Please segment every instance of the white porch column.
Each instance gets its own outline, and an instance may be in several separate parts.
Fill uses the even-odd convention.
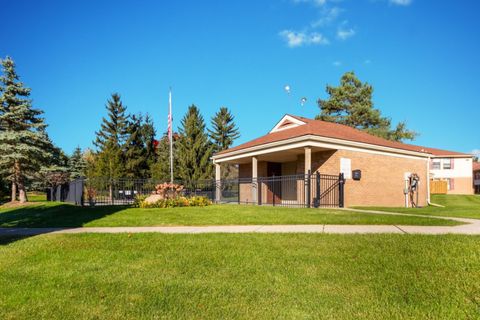
[[[304,172],[306,176],[311,170],[311,147],[305,147],[305,165]]]
[[[257,182],[258,174],[258,161],[257,157],[252,157],[252,201],[254,204],[258,204],[258,180]]]
[[[221,198],[221,169],[220,164],[216,163],[215,164],[215,184],[216,188],[215,199],[216,202],[220,202]]]

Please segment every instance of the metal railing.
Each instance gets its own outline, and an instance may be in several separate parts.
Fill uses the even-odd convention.
[[[313,173],[314,174],[262,177],[254,179],[248,178],[228,179],[216,181],[212,179],[185,183],[178,181],[174,182],[185,186],[180,195],[187,196],[203,196],[219,203],[237,203],[292,207],[344,207],[344,182],[343,175],[332,175]],[[151,195],[155,190],[155,186],[164,182],[163,180],[147,179],[116,179],[93,178],[89,179],[78,179],[60,187],[63,191],[67,190],[66,196],[58,197],[51,197],[52,200],[71,202],[78,205],[94,206],[109,205],[130,205],[134,203],[136,197],[142,195]]]

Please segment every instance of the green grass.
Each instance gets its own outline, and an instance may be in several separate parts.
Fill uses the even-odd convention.
[[[376,207],[364,207],[361,209],[369,209],[390,212],[408,213],[429,215],[471,218],[475,218],[480,219],[480,195],[432,195],[431,202],[437,204],[444,206],[444,208],[432,206],[421,208],[398,208]]]
[[[45,235],[24,239],[5,239],[0,248],[0,319],[245,319],[478,319],[480,315],[480,238],[475,236],[364,235],[280,234],[249,234],[235,235],[219,234],[185,235],[135,234],[85,234],[81,235]]]
[[[234,225],[309,224],[369,224],[428,225],[459,225],[455,221],[430,218],[386,215],[369,214],[337,210],[298,208],[286,208],[238,205],[216,205],[205,207],[194,207],[159,209],[145,209],[115,206],[109,206],[89,208],[57,203],[39,203],[31,206],[12,209],[0,209],[0,227],[69,227],[142,226],[206,225]]]
[[[27,193],[28,201],[31,202],[39,202],[46,201],[46,194],[43,192],[29,192]]]

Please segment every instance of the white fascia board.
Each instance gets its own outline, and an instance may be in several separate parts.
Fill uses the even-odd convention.
[[[475,157],[472,155],[431,155],[431,158],[434,159],[451,158],[467,158],[469,159]]]
[[[318,147],[327,149],[346,150],[370,153],[405,158],[421,158],[427,160],[430,154],[425,153],[398,149],[344,140],[311,135],[303,136],[252,147],[218,155],[212,157],[216,163],[224,162],[258,155],[265,154],[297,148],[304,147]]]

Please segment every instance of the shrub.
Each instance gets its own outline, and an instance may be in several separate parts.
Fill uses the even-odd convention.
[[[207,206],[212,204],[211,200],[205,197],[195,196],[197,197],[191,197],[189,198],[185,197],[181,197],[165,199],[161,199],[154,203],[149,203],[145,202],[145,198],[142,199],[139,197],[136,198],[136,203],[138,199],[138,207],[143,208],[163,208],[186,207],[202,207]]]
[[[135,197],[133,205],[135,207],[141,207],[142,202],[144,202],[144,200],[149,196],[147,195],[138,195],[138,193]]]

